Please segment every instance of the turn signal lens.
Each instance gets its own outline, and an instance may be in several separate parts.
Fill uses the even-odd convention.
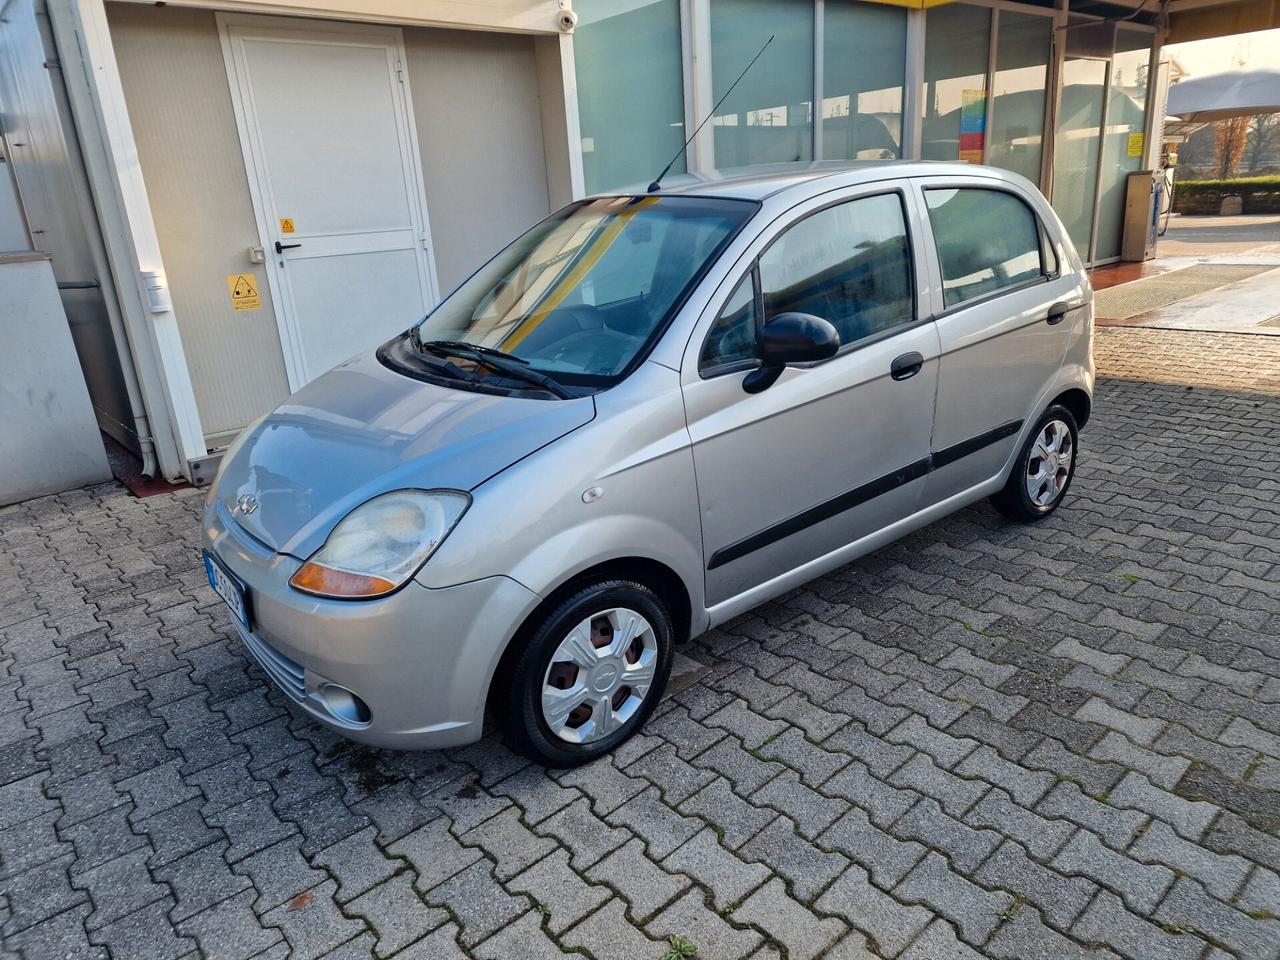
[[[333,569],[308,560],[291,578],[290,585],[302,591],[327,597],[373,598],[396,590],[396,585],[382,578]]]

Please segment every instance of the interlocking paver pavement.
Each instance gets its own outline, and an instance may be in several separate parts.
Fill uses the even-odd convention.
[[[407,756],[353,746],[294,713],[239,646],[198,562],[200,492],[138,500],[109,484],[0,509],[0,954],[22,957],[268,957],[541,958],[579,950],[598,960],[660,958],[674,935],[696,944],[703,958],[1033,958],[1252,960],[1280,955],[1280,339],[1117,329],[1100,331],[1098,400],[1069,504],[1042,525],[1017,526],[980,504],[753,611],[693,642],[683,652],[710,668],[701,680],[665,701],[642,735],[609,758],[575,771],[542,771],[490,739],[465,749]]]

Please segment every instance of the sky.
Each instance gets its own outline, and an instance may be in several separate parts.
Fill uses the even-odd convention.
[[[1236,36],[1196,41],[1168,46],[1164,49],[1179,61],[1187,71],[1189,76],[1200,76],[1240,68],[1243,60],[1243,69],[1270,67],[1280,64],[1280,29],[1243,34]]]

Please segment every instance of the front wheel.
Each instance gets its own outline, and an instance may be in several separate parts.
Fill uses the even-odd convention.
[[[1033,522],[1044,518],[1057,509],[1064,498],[1074,475],[1078,448],[1078,429],[1074,415],[1065,406],[1053,405],[1043,414],[1020,450],[1012,472],[1004,488],[991,499],[993,503],[1005,516],[1025,522]]]
[[[505,723],[507,740],[516,750],[553,767],[569,767],[584,763],[612,750],[632,735],[648,718],[661,695],[669,676],[673,650],[673,632],[667,607],[652,590],[634,581],[611,580],[585,586],[572,594],[536,624],[511,673]]]

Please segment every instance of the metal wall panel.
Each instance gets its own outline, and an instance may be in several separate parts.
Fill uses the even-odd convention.
[[[430,223],[441,290],[445,294],[496,251],[550,211],[533,37],[517,35],[406,27],[404,34],[409,84],[421,152]]]
[[[48,256],[41,254],[0,255],[0,319],[4,326],[4,347],[0,351],[0,501],[2,505],[110,479],[111,474],[76,355]]]
[[[93,219],[78,145],[71,131],[43,6],[33,0],[13,0],[4,7],[4,19],[0,34],[0,113],[14,184],[31,232],[31,246],[50,255],[66,318],[100,429],[136,453],[140,448],[136,415],[141,413],[141,401],[132,397],[120,353],[127,348],[122,328],[113,329],[114,289],[105,271],[97,225]]]
[[[0,135],[0,252],[28,251],[32,249],[31,238],[27,231],[25,216],[20,205],[15,181],[11,173],[11,166],[4,155],[4,141]],[[0,108],[0,119],[4,114]]]
[[[208,11],[110,2],[108,16],[148,196],[161,245],[170,290],[202,424],[211,446],[226,442],[237,430],[286,399],[288,390],[276,319],[262,266],[250,263],[247,250],[259,243],[214,14]],[[226,277],[243,273],[255,276],[262,301],[260,310],[234,311]]]

